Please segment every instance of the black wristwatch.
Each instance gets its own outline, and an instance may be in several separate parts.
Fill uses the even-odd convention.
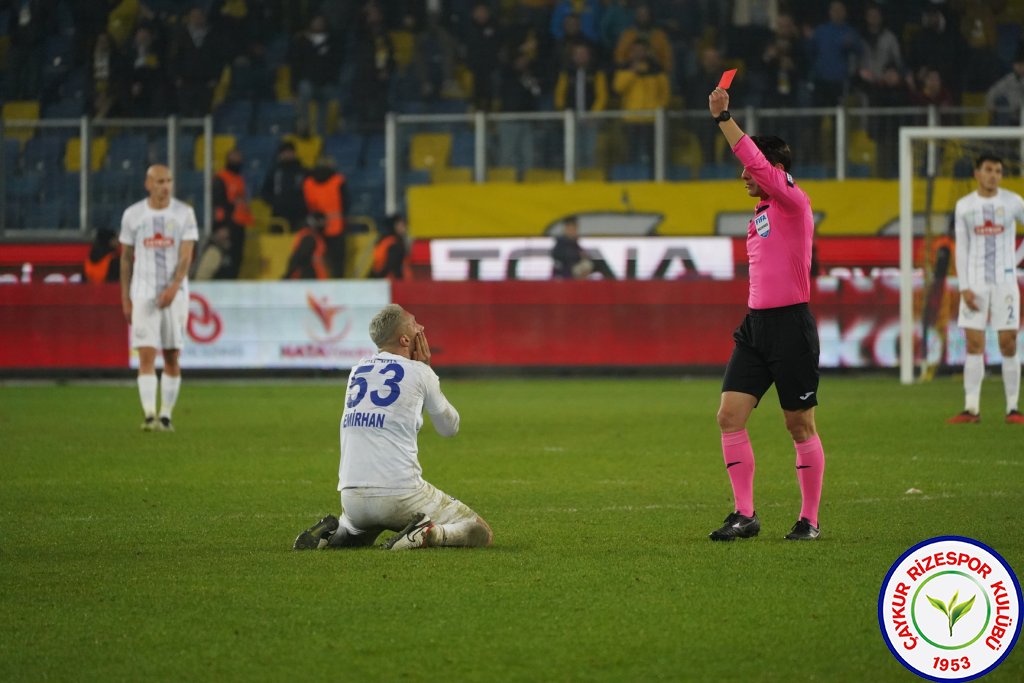
[[[730,113],[728,110],[724,110],[717,116],[712,118],[718,124],[728,121],[732,118]]]

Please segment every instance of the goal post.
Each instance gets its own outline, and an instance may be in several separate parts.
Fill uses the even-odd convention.
[[[913,251],[914,229],[914,190],[915,170],[914,143],[921,141],[928,142],[924,173],[931,179],[936,175],[936,147],[939,143],[970,141],[983,144],[987,141],[1013,141],[1016,160],[1024,159],[1024,127],[974,127],[938,126],[933,127],[902,127],[899,132],[899,266],[900,270],[899,299],[900,324],[899,349],[900,380],[902,384],[912,384],[915,380],[915,364],[914,274]]]

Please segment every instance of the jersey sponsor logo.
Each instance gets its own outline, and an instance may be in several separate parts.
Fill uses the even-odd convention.
[[[770,233],[770,225],[768,215],[767,213],[761,213],[755,217],[753,222],[754,224],[755,230],[760,237],[767,238]]]
[[[161,249],[170,248],[174,246],[175,242],[174,237],[166,236],[159,232],[156,232],[152,237],[148,237],[143,240],[143,244],[146,248]]]
[[[1013,569],[995,550],[975,540],[959,536],[943,536],[920,542],[901,555],[891,567],[882,583],[877,605],[878,623],[887,646],[900,663],[915,674],[932,681],[964,681],[981,677],[999,665],[1012,650],[1020,633],[1021,588]]]
[[[1003,224],[997,224],[990,220],[986,220],[984,224],[976,226],[974,229],[975,234],[984,236],[1001,234],[1006,230]]]

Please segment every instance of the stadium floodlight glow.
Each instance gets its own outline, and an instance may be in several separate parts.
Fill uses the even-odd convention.
[[[951,141],[1017,141],[1020,158],[1024,158],[1024,127],[935,126],[931,127],[902,127],[899,132],[899,202],[900,330],[899,354],[900,380],[902,384],[913,384],[915,361],[914,354],[915,342],[914,327],[913,212],[914,168],[913,143],[917,141],[936,143]],[[929,144],[927,163],[928,176],[935,177],[935,145]]]

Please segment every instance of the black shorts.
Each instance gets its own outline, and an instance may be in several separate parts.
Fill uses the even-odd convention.
[[[780,406],[786,410],[798,410],[816,406],[819,377],[819,342],[816,322],[807,305],[803,304],[759,310],[751,309],[734,333],[735,346],[725,373],[722,390],[740,392],[755,396],[759,401],[772,384],[776,385]]]

